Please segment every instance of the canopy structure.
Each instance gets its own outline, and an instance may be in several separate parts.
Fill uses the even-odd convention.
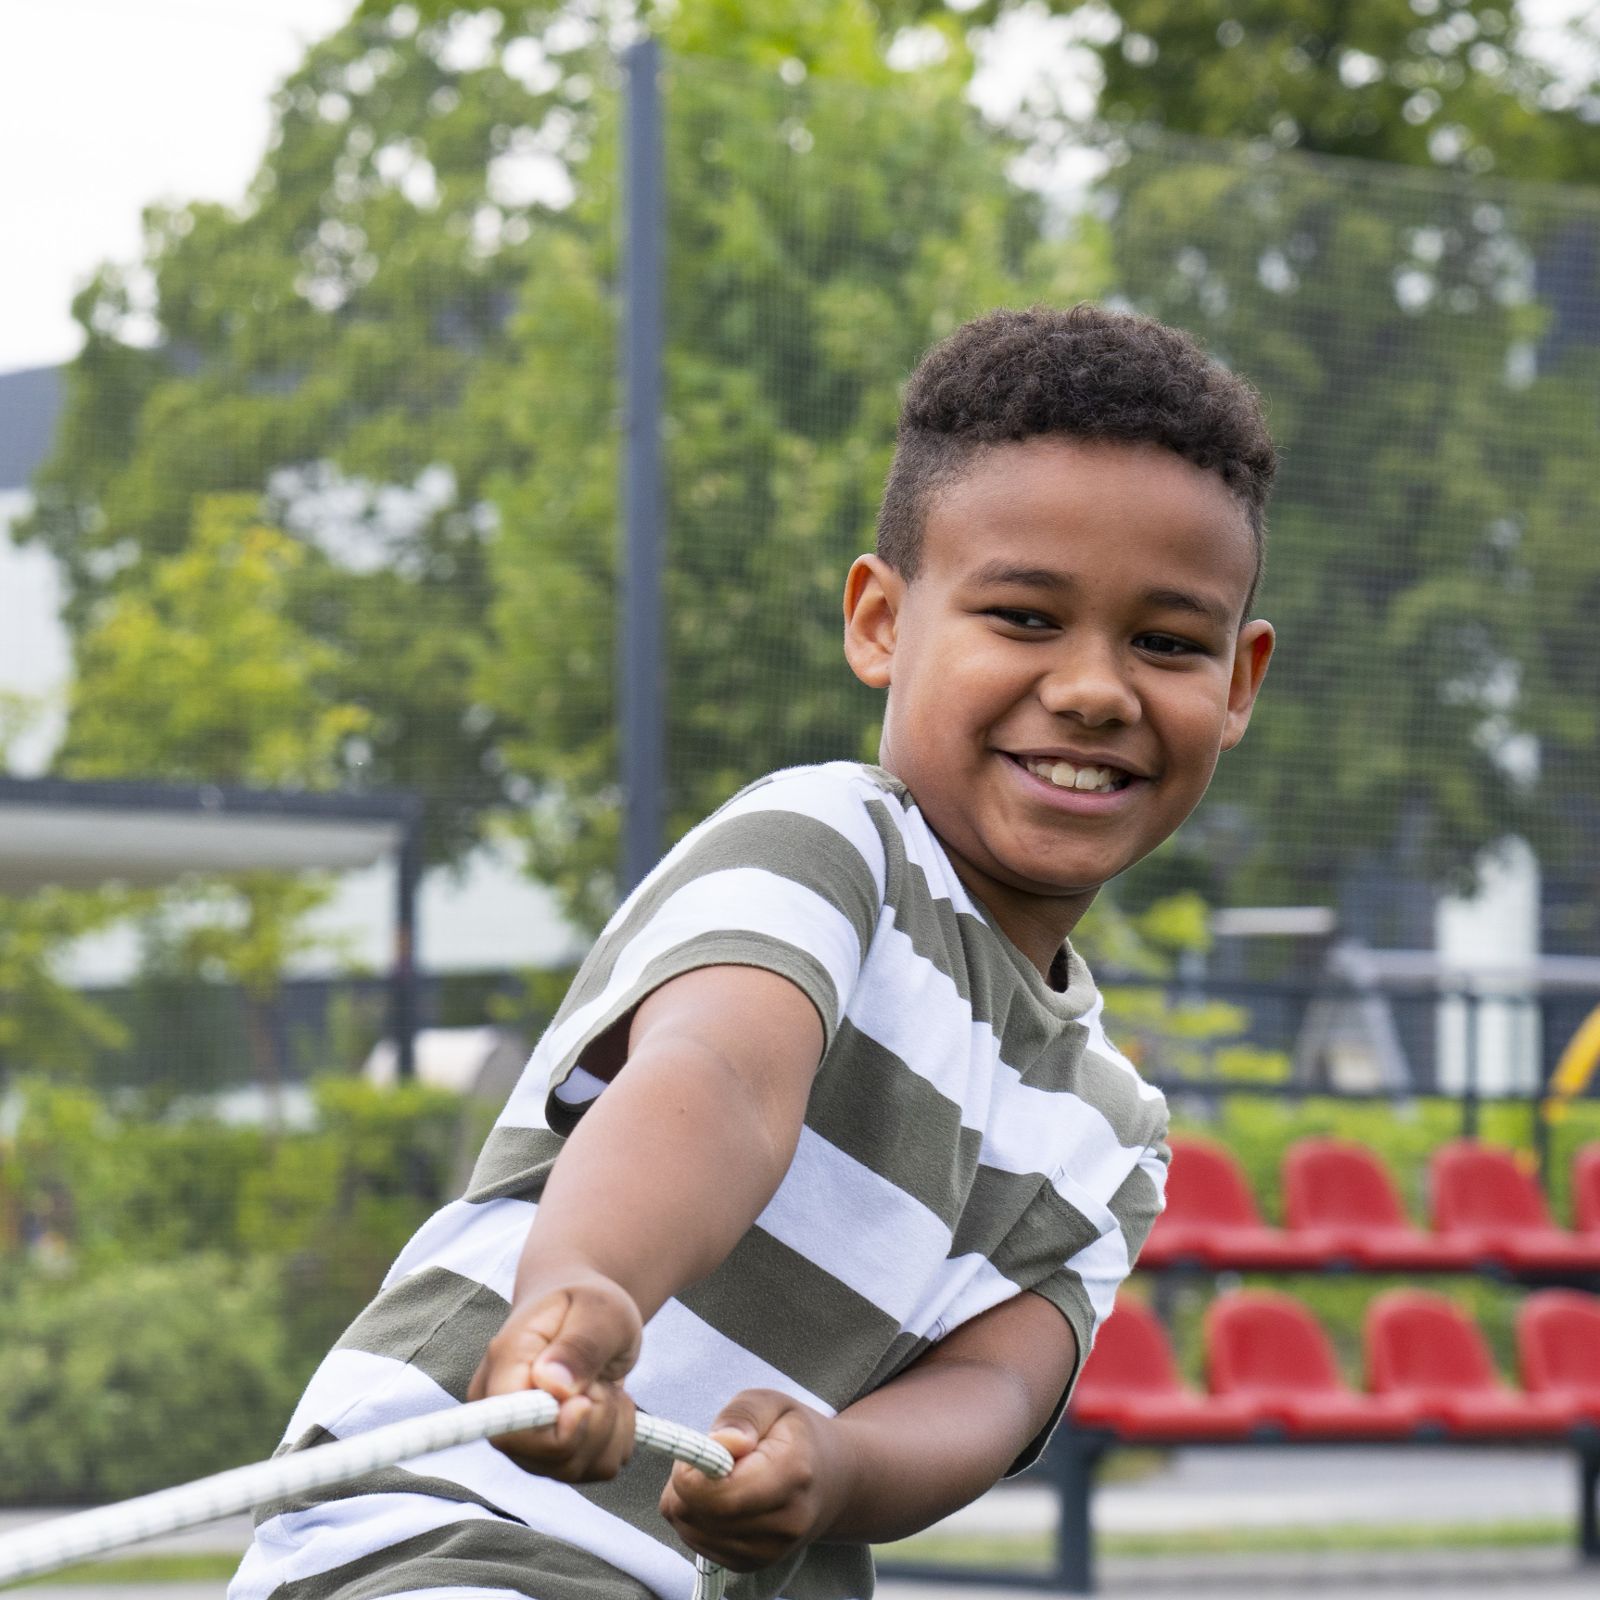
[[[414,793],[344,795],[186,785],[0,777],[0,894],[24,894],[48,886],[89,887],[114,882],[145,886],[172,882],[188,874],[357,869],[393,855],[397,864],[395,951],[391,977],[392,1023],[402,1077],[412,1074],[417,1023],[416,924],[423,802]]]

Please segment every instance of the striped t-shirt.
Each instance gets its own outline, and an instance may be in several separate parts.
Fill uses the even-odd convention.
[[[897,1374],[952,1328],[1025,1289],[1057,1306],[1085,1354],[1161,1204],[1166,1158],[1164,1101],[1106,1041],[1088,969],[1066,948],[1053,989],[967,892],[906,788],[882,769],[845,762],[781,772],[750,786],[683,839],[618,911],[590,953],[485,1144],[466,1196],[430,1218],[400,1255],[378,1296],[320,1366],[291,1420],[284,1448],[298,1448],[460,1402],[487,1343],[507,1315],[517,1264],[544,1181],[567,1133],[606,1085],[582,1067],[586,1049],[662,982],[707,964],[754,964],[790,978],[815,1004],[826,1038],[796,1154],[775,1196],[718,1269],[668,1302],[648,1323],[628,1389],[642,1409],[704,1430],[736,1391],[776,1388],[830,1416]],[[573,1487],[525,1473],[487,1443],[454,1448],[347,1486],[264,1508],[229,1600],[531,1597],[535,1600],[689,1600],[693,1561],[656,1509],[669,1464],[643,1451],[610,1483]],[[872,1592],[871,1554],[860,1544],[819,1544],[783,1563],[733,1580],[736,1600],[859,1600]],[[716,1130],[707,1130],[706,1160],[717,1160]]]

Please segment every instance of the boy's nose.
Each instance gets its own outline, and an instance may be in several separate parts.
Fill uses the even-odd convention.
[[[1142,713],[1139,698],[1110,652],[1090,647],[1078,647],[1063,655],[1042,680],[1039,691],[1042,704],[1053,714],[1079,721],[1086,726],[1127,725],[1139,721]]]

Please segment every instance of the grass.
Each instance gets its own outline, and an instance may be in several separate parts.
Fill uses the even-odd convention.
[[[1148,1534],[1102,1534],[1097,1540],[1097,1552],[1106,1556],[1238,1555],[1359,1551],[1377,1552],[1538,1547],[1571,1542],[1574,1526],[1568,1517],[1497,1522],[1354,1525],[1199,1530]],[[1003,1535],[928,1533],[878,1548],[878,1554],[886,1560],[1039,1571],[1048,1570],[1054,1560],[1053,1534],[1044,1533]]]
[[[239,1556],[213,1552],[200,1553],[135,1555],[79,1564],[26,1580],[24,1587],[41,1587],[72,1584],[162,1583],[227,1581],[238,1568]]]

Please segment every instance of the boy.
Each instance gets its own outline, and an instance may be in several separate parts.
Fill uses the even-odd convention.
[[[844,762],[783,772],[750,787],[686,837],[620,909],[585,963],[482,1152],[468,1195],[426,1223],[309,1387],[286,1436],[297,1447],[459,1401],[536,1384],[563,1400],[555,1428],[458,1449],[302,1502],[265,1507],[232,1600],[389,1596],[621,1600],[689,1594],[694,1550],[736,1569],[739,1599],[860,1597],[871,1592],[869,1544],[926,1527],[1037,1454],[1162,1200],[1165,1106],[1104,1039],[1093,980],[1065,940],[1099,888],[1177,828],[1245,728],[1273,646],[1271,626],[1250,619],[1274,455],[1253,393],[1176,332],[1144,319],[1084,307],[991,314],[931,350],[909,382],[874,555],[859,557],[847,577],[845,655],[859,679],[887,691],[879,767]],[[723,1482],[630,1453],[634,1404],[718,1435],[737,1460]]]

